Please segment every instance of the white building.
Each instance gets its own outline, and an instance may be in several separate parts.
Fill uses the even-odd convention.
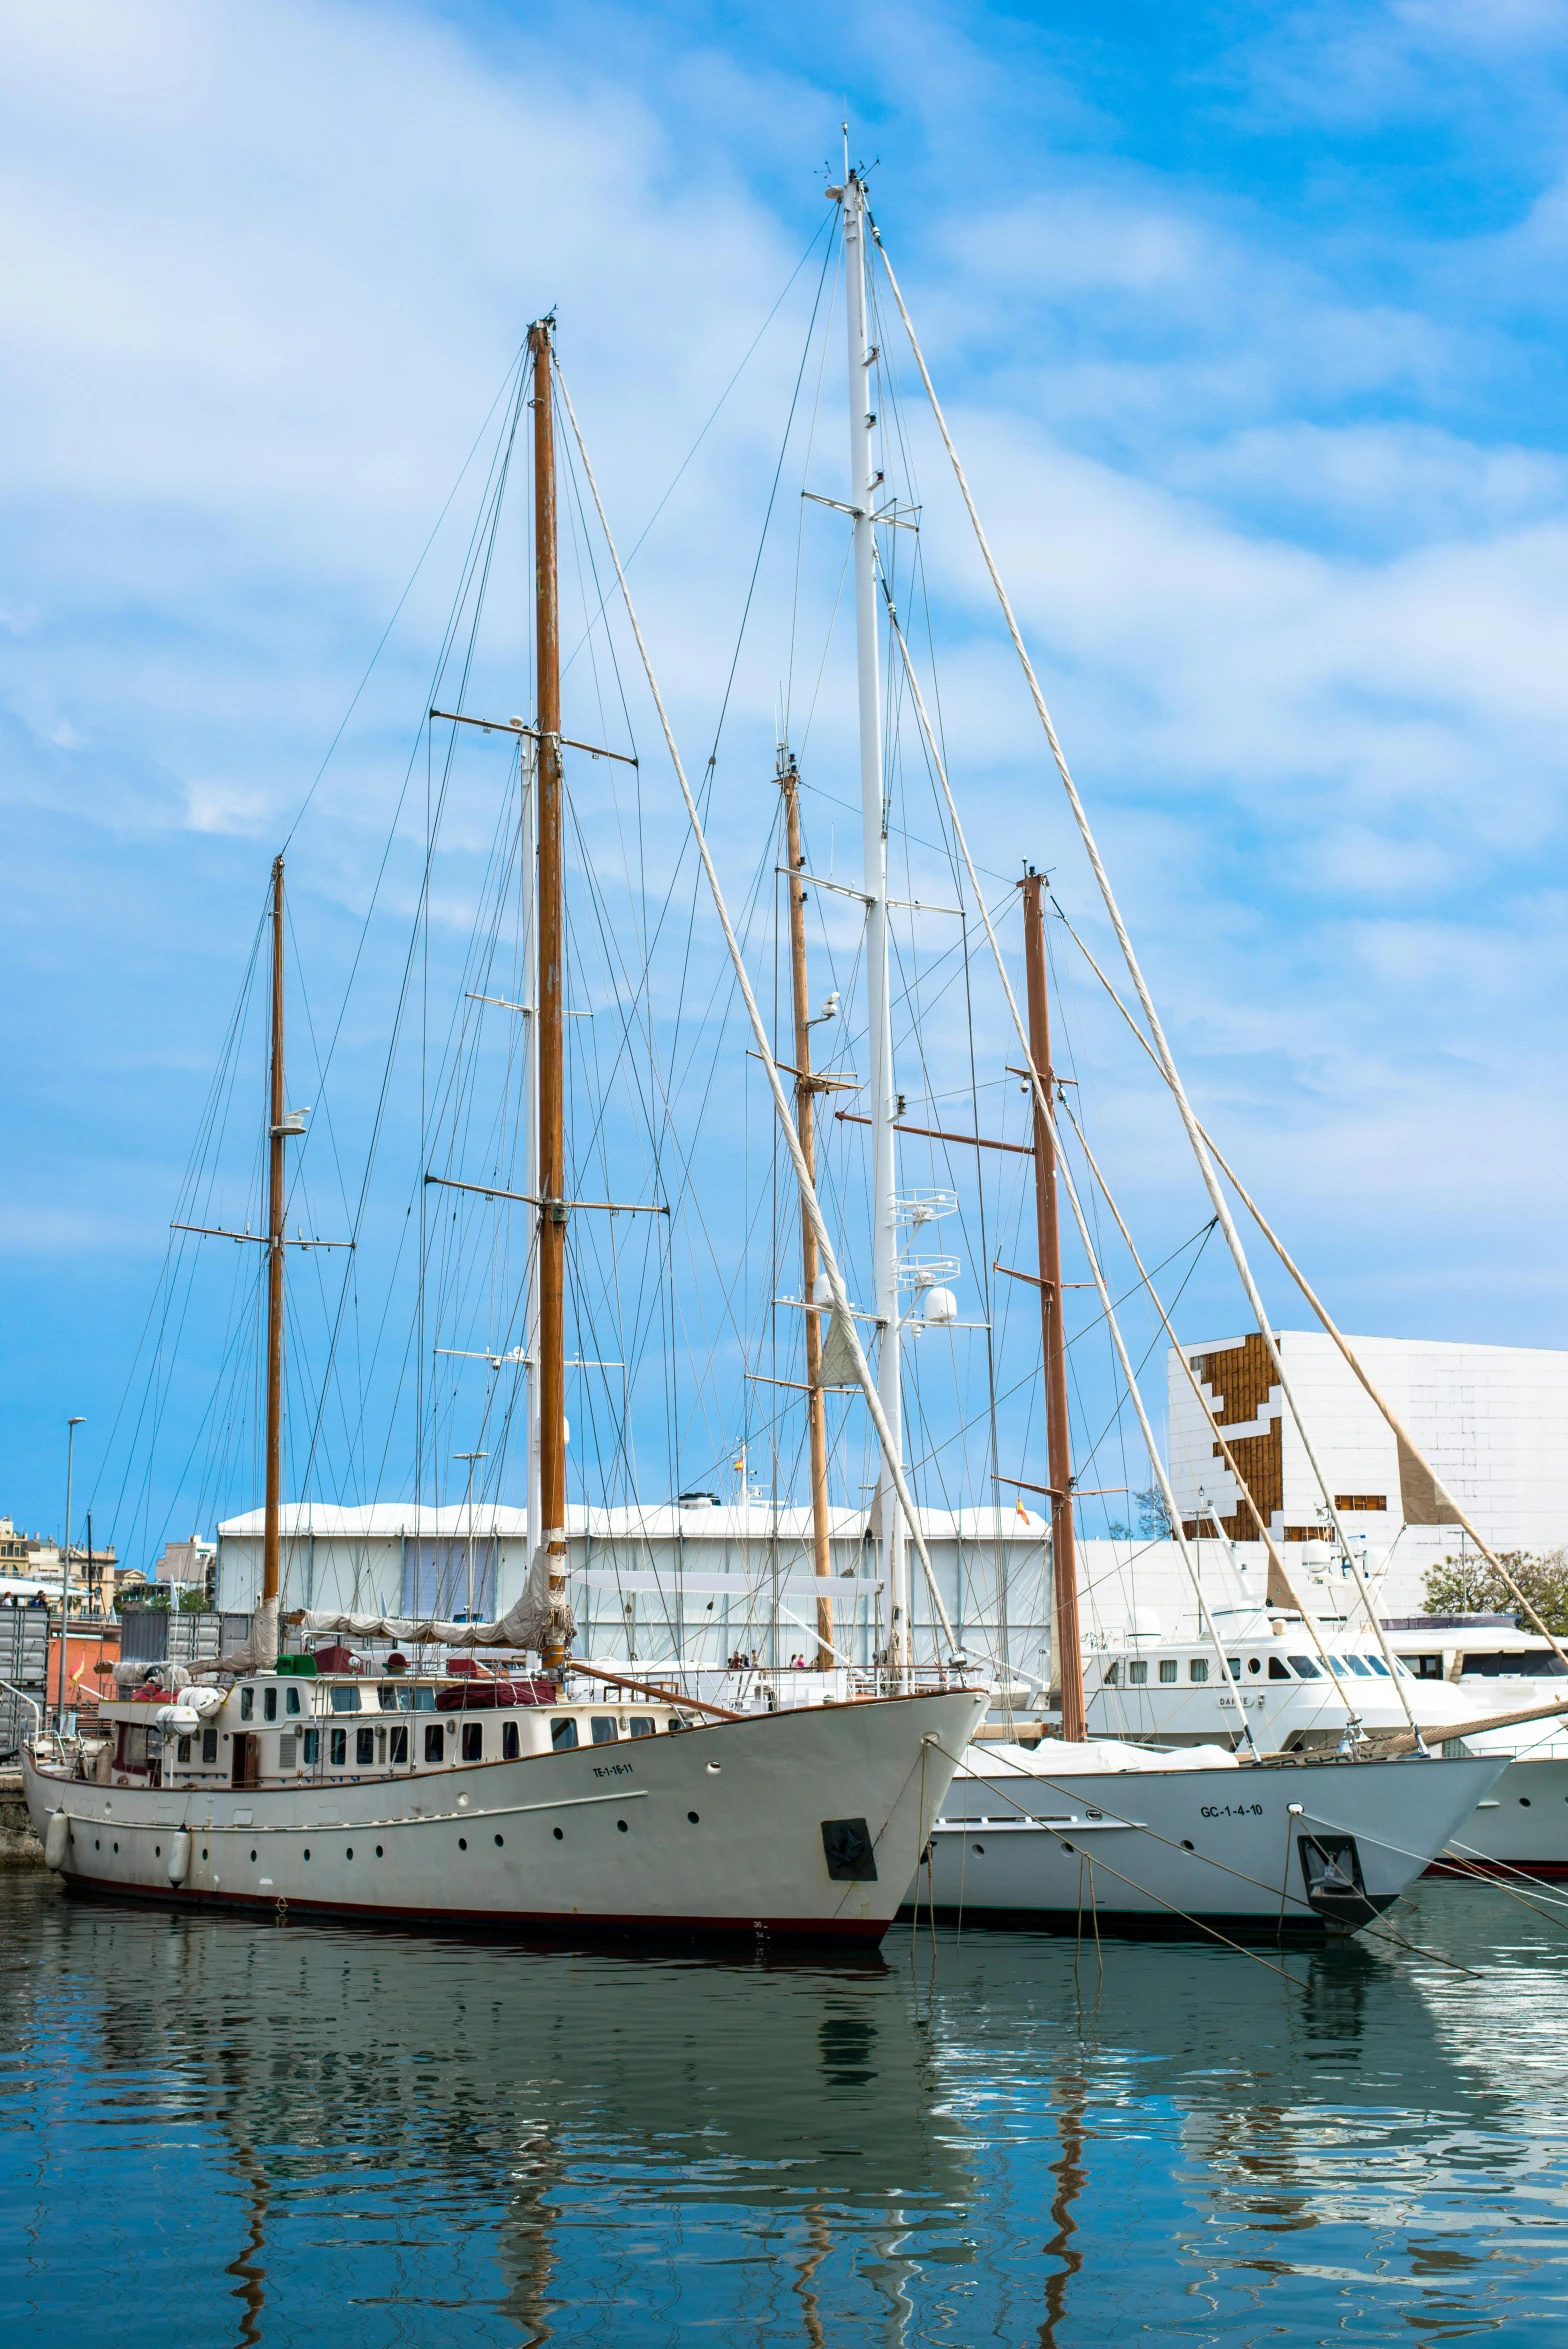
[[[1494,1549],[1544,1552],[1568,1544],[1568,1352],[1415,1340],[1355,1337],[1351,1346],[1440,1479]],[[1215,1440],[1222,1431],[1260,1511],[1280,1545],[1313,1544],[1328,1538],[1323,1494],[1259,1333],[1184,1348],[1203,1392],[1196,1397],[1174,1350],[1168,1359],[1169,1475],[1187,1529],[1253,1542],[1257,1528]],[[1381,1606],[1390,1615],[1420,1611],[1424,1573],[1460,1547],[1460,1533],[1412,1453],[1403,1450],[1327,1334],[1316,1330],[1278,1333],[1286,1372],[1336,1507],[1380,1585]]]

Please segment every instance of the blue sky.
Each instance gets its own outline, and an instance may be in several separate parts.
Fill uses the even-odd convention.
[[[550,302],[624,538],[640,530],[820,221],[822,173],[846,99],[883,223],[1196,1098],[1352,1328],[1496,1342],[1561,1343],[1564,620],[1568,618],[1564,372],[1568,7],[1506,0],[1324,6],[763,9],[62,5],[0,25],[0,213],[6,238],[0,637],[7,881],[0,1510],[58,1525],[66,1413],[86,1412],[79,1492],[119,1490],[124,1463],[99,1464],[163,1260],[166,1228],[254,926],[268,859],[307,794],[530,318]],[[440,535],[290,853],[296,938],[321,1004],[334,1013],[406,762],[453,572]],[[773,445],[780,343],[750,397],[730,401],[638,562],[647,619],[689,743],[710,738]],[[1088,909],[1049,784],[955,525],[932,487],[931,560],[950,562],[951,696],[970,753],[976,845],[998,871],[1026,844]],[[1157,1253],[1201,1220],[1168,1123],[1125,1065],[1105,1075],[1101,1127]],[[344,1031],[345,1155],[374,1082],[396,960],[396,887]],[[195,1427],[217,1308],[166,1408],[172,1458]],[[741,740],[766,739],[771,691],[763,658],[741,676]],[[1197,1284],[1192,1336],[1240,1326],[1232,1291]],[[737,813],[718,833],[738,881],[757,848]],[[159,1470],[159,1526],[179,1480]]]

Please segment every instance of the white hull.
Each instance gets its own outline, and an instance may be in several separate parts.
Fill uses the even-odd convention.
[[[1186,1917],[1230,1927],[1353,1928],[1387,1907],[1465,1823],[1506,1765],[1501,1758],[1304,1763],[1278,1767],[1084,1773],[1053,1768],[1049,1779],[986,1770],[987,1783],[966,1770],[957,1777],[930,1840],[930,1863],[910,1893],[941,1913],[1077,1927],[1090,1916],[1177,1928]],[[1311,1898],[1307,1879],[1346,1836],[1354,1840],[1352,1878],[1360,1892]]]
[[[1510,1760],[1490,1793],[1450,1839],[1449,1850],[1458,1862],[1487,1869],[1510,1870],[1545,1879],[1568,1878],[1568,1754]],[[1432,1873],[1463,1873],[1441,1854],[1432,1866]]]
[[[62,1877],[82,1889],[293,1914],[326,1913],[426,1925],[582,1932],[737,1932],[876,1943],[894,1915],[953,1767],[984,1707],[984,1697],[960,1691],[769,1715],[626,1743],[488,1762],[449,1772],[246,1789],[107,1787],[23,1763],[29,1814],[48,1851],[52,1816],[63,1807],[69,1826],[55,1837]],[[876,1874],[838,1882],[831,1873],[823,1825],[864,1818]],[[186,1831],[184,1882],[171,1884],[168,1865]]]

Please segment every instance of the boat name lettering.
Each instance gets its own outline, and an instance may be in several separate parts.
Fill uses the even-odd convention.
[[[1259,1803],[1217,1806],[1213,1805],[1201,1806],[1201,1816],[1207,1819],[1222,1817],[1262,1817],[1264,1807]]]
[[[628,1763],[618,1763],[612,1765],[594,1766],[594,1776],[601,1778],[609,1776],[616,1777],[634,1774],[634,1766]]]

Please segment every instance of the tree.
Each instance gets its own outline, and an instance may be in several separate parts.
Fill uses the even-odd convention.
[[[1161,1488],[1152,1483],[1134,1494],[1138,1515],[1138,1531],[1144,1538],[1156,1540],[1170,1540],[1173,1535],[1172,1519]]]
[[[1484,1559],[1467,1554],[1457,1558],[1450,1556],[1428,1572],[1423,1585],[1427,1610],[1437,1614],[1496,1613],[1520,1614],[1519,1604],[1495,1570]],[[1503,1563],[1541,1621],[1558,1637],[1568,1634],[1568,1549],[1560,1548],[1543,1555],[1521,1552],[1501,1553]]]

